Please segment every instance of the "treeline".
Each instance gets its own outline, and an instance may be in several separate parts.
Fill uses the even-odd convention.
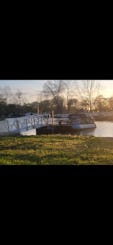
[[[32,98],[32,95],[28,95],[27,93],[22,93],[19,89],[13,94],[10,88],[8,87],[0,89],[0,119],[8,117],[14,117],[23,116],[27,113],[50,113],[53,109],[55,114],[66,113],[74,113],[78,110],[90,111],[101,112],[113,111],[113,97],[107,98],[103,97],[100,93],[100,85],[97,81],[93,80],[84,80],[81,82],[77,83],[77,81],[54,80],[47,80],[44,85],[42,91],[40,91],[40,97],[37,93],[37,100],[28,104],[29,96]],[[27,94],[28,99],[25,98]]]
[[[23,116],[27,113],[50,113],[53,109],[55,114],[64,113],[74,113],[78,110],[90,111],[89,110],[89,105],[87,100],[83,100],[79,101],[79,100],[75,98],[70,99],[69,98],[67,102],[63,97],[59,96],[58,98],[58,96],[53,99],[44,100],[39,103],[40,102],[24,103],[23,105],[14,103],[13,104],[9,104],[5,101],[4,100],[0,100],[0,118],[3,119],[7,117],[14,117]],[[102,112],[113,111],[113,97],[109,98],[105,98],[102,96],[97,96],[93,103],[92,107],[92,111],[98,112]]]

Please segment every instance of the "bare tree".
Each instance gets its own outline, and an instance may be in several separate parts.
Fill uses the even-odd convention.
[[[1,102],[5,99],[3,95],[2,88],[0,88],[0,100]]]
[[[12,92],[10,87],[8,86],[0,88],[0,98],[4,100],[5,100],[6,103],[10,103],[10,101],[12,97]]]
[[[63,113],[64,109],[64,98],[60,96],[55,96],[51,101],[51,107],[55,112],[56,113]]]
[[[17,90],[17,92],[16,92],[14,97],[15,103],[21,105],[25,103],[25,98],[23,93],[21,92],[23,91]]]
[[[53,98],[56,96],[61,96],[64,91],[66,90],[68,85],[67,86],[67,81],[61,80],[49,80],[47,81],[46,81],[43,87],[43,90],[45,93],[46,94]]]
[[[109,107],[112,112],[113,110],[113,96],[109,98]]]
[[[85,104],[89,106],[88,107],[89,111],[92,111],[93,107],[93,105],[95,98],[99,95],[100,89],[100,83],[94,80],[84,80],[77,82],[77,81],[75,82],[74,87],[75,89],[74,90],[76,95],[81,101],[85,101]]]
[[[96,97],[95,102],[95,107],[96,111],[108,111],[113,108],[110,107],[110,101],[112,105],[113,100],[111,99],[113,98],[106,98],[102,96],[104,95],[100,95]]]
[[[74,98],[70,99],[68,101],[68,112],[71,112],[72,109],[76,110],[76,107],[78,100]]]
[[[68,88],[68,82],[64,80],[49,80],[47,81],[46,81],[43,87],[43,91],[44,95],[53,101],[54,101],[54,106],[55,104],[60,111],[61,104],[64,104],[62,103],[64,102],[61,103],[62,99],[61,101],[61,96],[63,100],[64,94],[68,93],[66,92]]]

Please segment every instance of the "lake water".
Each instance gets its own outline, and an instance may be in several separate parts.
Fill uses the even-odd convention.
[[[77,134],[82,135],[88,135],[98,137],[113,137],[113,122],[103,121],[99,121],[97,122],[97,121],[95,122],[97,127],[94,129],[88,129],[84,130]]]

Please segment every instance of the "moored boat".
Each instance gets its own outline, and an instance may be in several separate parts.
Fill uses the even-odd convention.
[[[81,130],[89,129],[93,129],[97,127],[96,126],[93,116],[92,118],[88,113],[88,115],[85,113],[77,113],[75,114],[70,114],[69,113],[68,118],[61,118],[56,122],[55,122],[52,124],[48,124],[48,126],[40,127],[42,128],[37,128],[36,133],[37,134],[60,134],[58,133],[65,134],[75,134]]]
[[[71,125],[73,129],[80,129],[78,130],[82,129],[80,130],[85,129],[96,128],[96,126],[93,116],[92,118],[89,114],[83,113],[77,113],[75,114],[70,114],[69,116],[69,120]]]

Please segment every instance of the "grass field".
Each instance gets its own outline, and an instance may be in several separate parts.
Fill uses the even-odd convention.
[[[64,165],[64,164],[68,165],[72,164],[77,165],[84,165],[88,164],[92,165],[103,164],[113,164],[113,138],[100,138],[89,136],[82,136],[60,135],[39,135],[41,136],[7,137],[0,137],[0,164],[6,164],[23,165],[27,164],[32,165]]]

